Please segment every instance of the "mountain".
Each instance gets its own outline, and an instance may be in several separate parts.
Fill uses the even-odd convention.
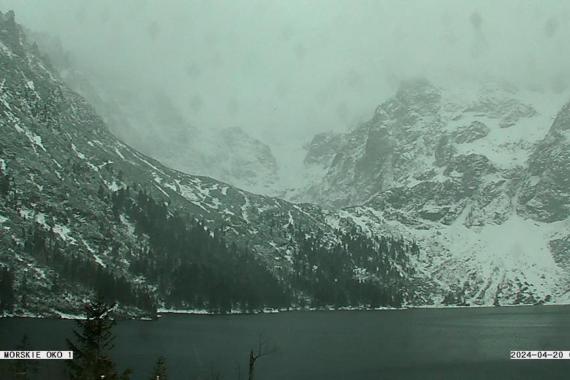
[[[0,312],[11,315],[60,315],[79,311],[83,303],[97,292],[117,303],[125,316],[141,315],[162,308],[256,311],[264,308],[418,306],[559,303],[568,302],[568,168],[569,107],[560,96],[521,91],[505,84],[487,83],[480,87],[445,89],[420,79],[404,83],[395,95],[379,106],[369,121],[342,134],[329,133],[316,136],[307,148],[308,185],[286,194],[298,203],[252,193],[211,177],[191,175],[160,163],[122,141],[85,97],[72,89],[9,12],[0,16],[0,297]],[[270,152],[238,129],[230,129],[217,139],[223,146],[209,157],[224,162],[229,173],[245,181],[250,174],[265,173],[256,165],[262,161],[272,168]],[[164,96],[156,95],[157,109],[139,110],[150,119],[147,146],[160,145],[160,123],[181,126],[167,129],[185,147],[186,139],[201,142],[200,130],[188,126]],[[131,111],[111,112],[118,126]],[[113,94],[101,96],[101,101],[113,105]],[[201,157],[201,152],[188,149],[188,157]],[[172,163],[179,147],[172,145]]]
[[[28,32],[38,44],[41,51],[46,53],[59,75],[68,86],[86,99],[103,119],[113,133],[123,141],[144,153],[171,167],[187,173],[210,176],[244,189],[258,193],[269,194],[278,180],[278,167],[270,147],[238,127],[216,128],[201,128],[192,124],[177,107],[170,96],[151,84],[135,83],[115,74],[100,70],[80,68],[73,56],[63,48],[59,40],[45,34]]]
[[[475,88],[440,88],[423,79],[404,82],[395,95],[379,106],[369,121],[346,133],[317,135],[308,146],[305,165],[315,173],[324,173],[309,185],[292,195],[292,199],[345,208],[346,212],[356,215],[373,230],[391,230],[417,241],[424,254],[421,269],[430,278],[449,289],[447,299],[478,304],[542,302],[555,299],[563,303],[568,297],[569,212],[568,183],[570,172],[568,148],[569,103],[560,109],[565,98],[541,93],[524,92],[506,84],[491,82]]]
[[[118,303],[124,316],[151,313],[158,307],[209,310],[213,311],[258,310],[265,307],[344,306],[393,306],[432,303],[438,287],[414,269],[419,251],[416,243],[399,235],[366,233],[349,215],[307,204],[294,204],[275,198],[253,194],[209,177],[190,175],[165,166],[121,141],[83,96],[73,91],[16,22],[13,11],[0,16],[0,313],[16,315],[61,315],[80,311],[84,302],[96,293]],[[238,152],[251,143],[240,130],[229,130],[225,136]]]

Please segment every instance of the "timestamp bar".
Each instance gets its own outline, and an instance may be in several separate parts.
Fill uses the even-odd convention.
[[[553,360],[570,359],[570,351],[556,351],[544,350],[540,351],[520,350],[511,350],[510,353],[510,359],[517,360]]]

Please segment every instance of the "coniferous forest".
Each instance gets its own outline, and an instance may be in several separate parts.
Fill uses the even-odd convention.
[[[292,259],[292,271],[287,279],[279,279],[247,248],[226,241],[221,230],[212,231],[199,221],[178,212],[171,212],[167,204],[158,202],[142,189],[133,194],[127,187],[110,195],[113,212],[117,216],[124,213],[135,222],[136,234],[149,236],[149,244],[134,256],[138,258],[132,262],[132,270],[157,284],[160,294],[169,306],[180,307],[202,308],[216,312],[226,312],[232,309],[252,311],[265,307],[280,308],[292,306],[365,306],[369,307],[388,306],[401,306],[403,299],[402,291],[405,271],[409,273],[411,269],[406,267],[408,256],[420,253],[418,246],[400,239],[381,237],[370,239],[355,229],[348,232],[337,231],[338,243],[331,244],[324,241],[324,236],[308,234],[301,225],[293,228],[292,240],[297,244]]]
[[[98,195],[107,205],[115,220],[127,217],[134,224],[134,234],[144,242],[128,253],[130,275],[144,277],[148,283],[156,284],[154,289],[137,283],[113,268],[101,265],[92,258],[64,251],[52,228],[36,222],[23,233],[25,250],[41,264],[53,269],[62,280],[82,285],[109,301],[135,307],[153,315],[161,300],[166,308],[199,309],[222,313],[237,310],[246,312],[269,308],[310,307],[360,307],[401,306],[406,296],[402,292],[405,273],[412,270],[406,266],[409,256],[419,253],[417,245],[400,239],[384,237],[367,237],[355,228],[348,231],[336,231],[336,240],[332,242],[321,235],[308,233],[301,225],[290,228],[290,245],[294,247],[291,259],[291,270],[284,275],[274,273],[248,247],[227,240],[221,229],[212,230],[201,221],[173,209],[166,202],[158,201],[141,187],[133,185],[136,190],[126,187],[112,193],[101,186]],[[13,292],[7,268],[0,283],[3,292]],[[108,245],[110,254],[119,257],[119,244],[111,241]],[[8,311],[12,302],[8,301],[1,306]]]

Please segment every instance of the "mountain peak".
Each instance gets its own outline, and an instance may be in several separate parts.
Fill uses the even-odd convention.
[[[395,95],[387,101],[379,105],[372,120],[372,124],[381,124],[391,120],[401,124],[407,125],[414,124],[419,116],[423,116],[436,113],[440,109],[442,96],[441,91],[427,80],[423,78],[417,78],[406,80],[401,82]]]
[[[14,25],[16,24],[15,19],[15,12],[12,10],[10,10],[5,13],[4,13],[0,11],[0,23],[8,23],[12,25]]]
[[[410,101],[422,99],[429,99],[433,101],[437,100],[440,92],[431,82],[424,78],[413,78],[411,79],[403,80],[400,84],[398,89],[396,93],[396,98],[407,101]]]
[[[0,40],[3,46],[0,45],[0,49],[4,50],[9,49],[13,53],[20,56],[24,55],[24,49],[25,37],[21,27],[15,22],[15,12],[11,10],[4,13],[0,12]]]

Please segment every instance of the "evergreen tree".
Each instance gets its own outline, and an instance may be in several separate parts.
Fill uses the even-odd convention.
[[[168,378],[167,373],[167,369],[165,359],[164,357],[160,356],[157,360],[151,376],[149,380],[167,380]]]
[[[6,175],[3,174],[0,169],[0,195],[5,197],[6,196],[7,196],[10,190],[10,177]]]
[[[115,323],[109,315],[113,308],[105,303],[100,299],[98,299],[85,306],[86,319],[77,321],[79,329],[74,331],[75,338],[75,342],[67,339],[68,346],[74,353],[74,361],[68,361],[70,378],[72,380],[99,380],[103,378],[107,380],[126,380],[130,378],[130,370],[125,371],[119,375],[115,369],[115,365],[110,357],[110,352],[113,347],[114,336],[112,332],[112,328]]]
[[[15,277],[13,271],[8,268],[2,268],[0,271],[0,313],[6,311],[11,311],[13,308],[15,300],[14,287],[14,281]]]

